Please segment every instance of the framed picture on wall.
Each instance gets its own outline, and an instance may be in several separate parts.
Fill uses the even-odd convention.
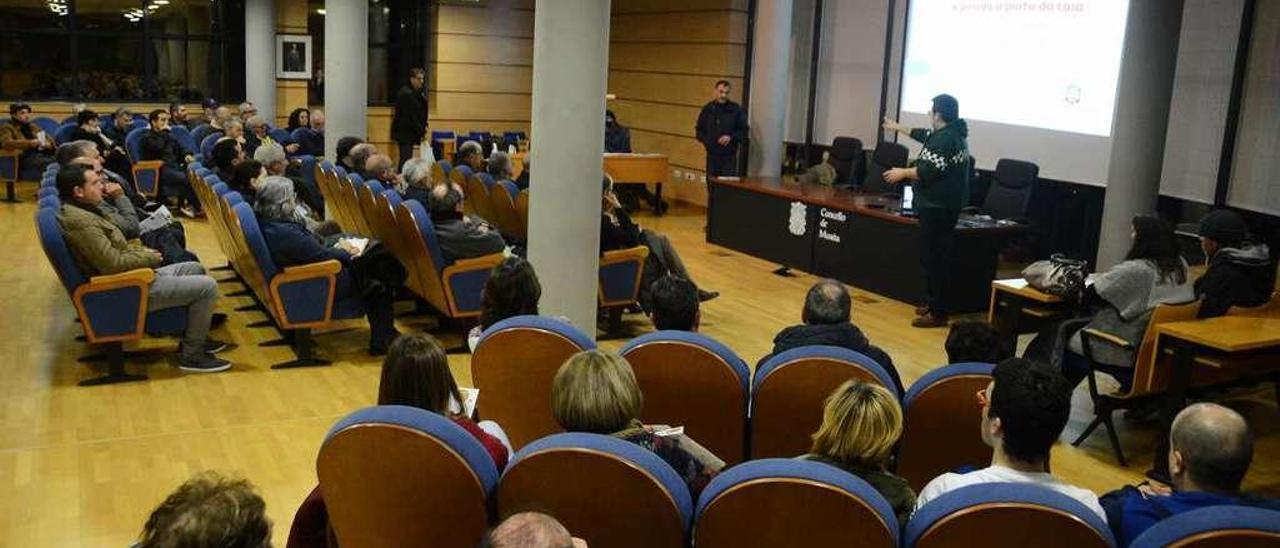
[[[294,79],[309,80],[311,76],[312,56],[311,37],[307,35],[277,35],[276,69],[276,77],[282,79]]]

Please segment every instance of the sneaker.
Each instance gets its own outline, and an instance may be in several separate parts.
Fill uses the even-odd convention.
[[[207,338],[205,344],[205,352],[212,354],[216,354],[224,351],[234,346],[232,343],[225,342],[210,338]]]
[[[919,328],[931,328],[944,327],[948,326],[948,318],[945,316],[939,315],[933,312],[928,312],[926,314],[916,318],[912,321],[911,326]]]
[[[179,213],[184,216],[190,218],[197,218],[198,212],[193,208],[189,206],[184,206],[179,209]]]
[[[181,359],[178,367],[183,371],[201,373],[208,373],[225,371],[231,368],[231,362],[218,358],[209,353],[205,353],[197,357],[184,357]]]
[[[701,302],[705,302],[716,298],[721,294],[717,291],[708,291],[700,289],[698,291],[698,300]]]

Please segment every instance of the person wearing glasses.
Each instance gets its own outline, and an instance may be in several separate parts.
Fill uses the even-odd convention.
[[[1086,489],[1065,483],[1050,472],[1050,449],[1058,439],[1070,416],[1071,390],[1059,370],[1019,358],[1010,358],[999,363],[992,372],[992,381],[976,395],[976,404],[982,407],[981,437],[994,450],[990,467],[963,473],[945,473],[929,482],[916,499],[916,511],[943,494],[966,486],[989,483],[1029,483],[1043,486],[1076,499],[1105,521],[1106,517],[1096,494]]]

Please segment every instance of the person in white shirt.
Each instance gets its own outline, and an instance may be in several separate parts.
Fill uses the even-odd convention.
[[[993,370],[991,383],[976,396],[983,409],[981,433],[984,442],[994,448],[991,466],[964,474],[946,473],[929,482],[919,494],[916,503],[916,511],[943,494],[966,486],[987,483],[1033,483],[1067,495],[1079,501],[1105,521],[1106,517],[1096,494],[1088,490],[1065,483],[1049,472],[1050,449],[1062,432],[1069,418],[1071,390],[1058,370],[1019,358],[1010,358],[999,363]]]

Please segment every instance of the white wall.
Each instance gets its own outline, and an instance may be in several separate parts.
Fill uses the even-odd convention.
[[[1280,113],[1280,1],[1262,0],[1257,2],[1238,131],[1227,203],[1233,206],[1280,216]]]
[[[862,140],[865,147],[874,147],[877,132],[883,70],[885,31],[888,14],[888,0],[829,0],[824,3],[817,85],[814,142],[829,145],[836,136],[850,136]],[[896,4],[904,4],[905,0],[899,0]]]

